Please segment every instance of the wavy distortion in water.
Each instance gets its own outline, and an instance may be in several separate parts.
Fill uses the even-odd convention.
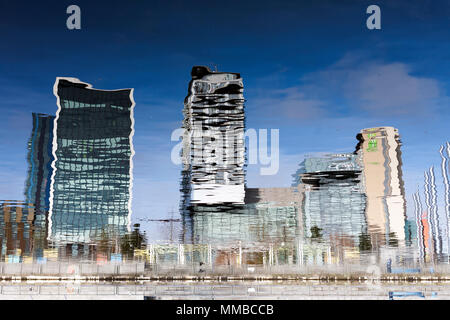
[[[448,263],[449,251],[450,198],[448,177],[450,150],[448,141],[439,151],[442,165],[439,171],[432,167],[425,172],[423,189],[413,194],[413,217],[408,219],[403,175],[400,134],[393,126],[362,129],[356,136],[356,147],[348,152],[306,157],[293,177],[291,188],[247,188],[245,180],[245,123],[243,81],[238,73],[211,72],[207,67],[194,67],[184,106],[182,168],[180,190],[180,212],[165,221],[154,221],[150,223],[170,225],[170,241],[147,241],[148,236],[137,223],[131,231],[131,211],[133,168],[134,103],[131,89],[107,91],[94,89],[89,85],[73,78],[58,78],[54,86],[58,107],[55,116],[32,113],[32,129],[28,143],[28,174],[25,183],[24,200],[5,200],[0,203],[0,244],[2,261],[16,263],[79,260],[100,262],[134,260],[144,261],[149,264],[250,265],[321,265],[351,263],[366,265],[373,261],[403,265],[416,265],[426,263]],[[438,203],[438,190],[443,190],[445,204],[442,210]]]

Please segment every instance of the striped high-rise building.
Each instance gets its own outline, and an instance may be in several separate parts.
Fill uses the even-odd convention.
[[[245,149],[244,136],[245,124],[243,86],[242,78],[238,73],[212,72],[207,67],[195,66],[192,70],[188,94],[184,102],[184,119],[182,128],[184,129],[183,144],[183,158],[182,189],[183,197],[182,206],[221,204],[244,204],[245,190]]]

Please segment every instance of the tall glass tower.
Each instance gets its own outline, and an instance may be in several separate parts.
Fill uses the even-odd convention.
[[[120,235],[130,230],[132,175],[132,157],[134,153],[132,140],[134,131],[133,109],[135,104],[133,98],[133,89],[113,90],[97,90],[75,78],[57,78],[54,87],[58,108],[54,125],[53,150],[54,160],[52,164],[53,172],[51,179],[50,194],[49,229],[49,240],[64,242],[91,242],[106,232],[110,235]]]
[[[28,170],[27,179],[25,183],[25,198],[27,203],[35,207],[35,215],[34,217],[36,225],[45,226],[45,216],[49,208],[50,182],[52,173],[52,169],[51,165],[54,159],[52,153],[53,132],[54,116],[44,114],[32,113],[33,126],[31,136],[28,142],[28,156],[27,154]]]

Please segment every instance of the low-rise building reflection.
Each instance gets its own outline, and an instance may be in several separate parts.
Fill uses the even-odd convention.
[[[324,238],[345,241],[347,244],[351,242],[357,244],[361,235],[367,234],[367,226],[365,214],[366,198],[362,181],[359,155],[350,153],[332,154],[321,157],[308,157],[301,164],[297,174],[296,183],[304,185],[304,200],[302,205],[304,224],[304,230],[306,238]]]
[[[0,237],[1,259],[8,262],[22,262],[25,257],[37,257],[41,256],[46,244],[46,234],[42,230],[33,228],[33,222],[35,218],[35,209],[33,205],[20,201],[4,200],[0,202]]]

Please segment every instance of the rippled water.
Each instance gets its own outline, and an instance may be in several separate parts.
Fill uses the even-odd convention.
[[[426,171],[423,187],[414,194],[414,203],[406,203],[399,132],[393,127],[379,127],[361,130],[353,147],[346,153],[306,157],[293,175],[292,187],[282,188],[245,188],[243,85],[239,74],[221,74],[194,68],[188,95],[185,101],[183,128],[194,132],[199,123],[204,133],[199,136],[186,134],[184,141],[183,166],[180,175],[180,209],[171,213],[168,218],[133,217],[132,209],[133,173],[133,157],[136,153],[133,147],[134,126],[132,90],[102,91],[73,78],[57,79],[56,92],[58,108],[55,115],[32,114],[33,127],[28,141],[27,172],[23,199],[0,201],[0,235],[1,261],[5,263],[42,264],[58,261],[73,261],[101,263],[135,261],[153,265],[196,265],[192,272],[201,272],[212,266],[257,266],[269,270],[274,266],[339,266],[347,264],[365,266],[377,265],[383,268],[380,272],[397,273],[418,273],[449,262],[449,208],[448,163],[450,147],[448,142],[441,147],[442,168]],[[220,145],[210,132],[212,127],[219,128],[225,143]],[[199,160],[196,154],[198,148],[204,148],[209,155]]]

